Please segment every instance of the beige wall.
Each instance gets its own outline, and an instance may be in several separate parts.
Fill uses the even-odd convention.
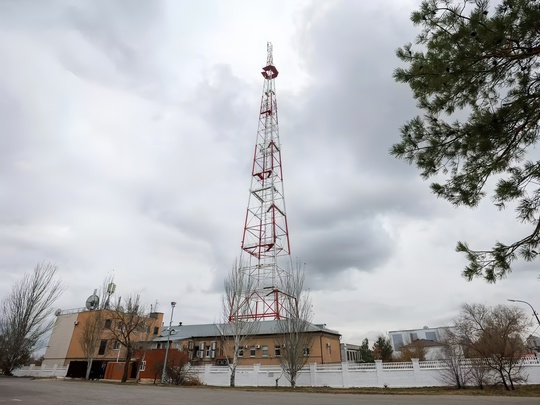
[[[70,342],[78,315],[77,312],[73,314],[59,315],[56,319],[53,328],[46,350],[43,363],[46,366],[54,366],[55,364],[63,366],[64,364]]]

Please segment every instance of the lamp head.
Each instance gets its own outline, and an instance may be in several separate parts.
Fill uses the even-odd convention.
[[[174,307],[176,306],[176,302],[171,302],[171,306]]]

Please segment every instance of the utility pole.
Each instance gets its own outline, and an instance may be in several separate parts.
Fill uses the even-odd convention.
[[[166,367],[168,358],[168,354],[170,342],[170,338],[172,329],[172,323],[173,319],[174,309],[176,305],[176,302],[171,302],[171,309],[172,307],[170,321],[167,338],[167,342],[165,355],[163,367],[162,371],[161,384],[165,384]]]

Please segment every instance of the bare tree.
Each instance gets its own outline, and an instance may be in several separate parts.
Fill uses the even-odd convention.
[[[311,321],[312,316],[311,303],[308,292],[303,289],[305,277],[305,268],[297,264],[295,268],[291,268],[291,272],[287,278],[283,280],[283,295],[285,302],[286,314],[286,318],[278,320],[276,324],[277,333],[276,344],[280,346],[281,354],[279,358],[281,366],[290,383],[291,387],[295,388],[298,373],[307,363],[311,349],[312,343],[312,337],[309,333],[312,326]]]
[[[460,340],[466,344],[466,352],[468,356],[476,359],[493,371],[498,381],[508,390],[515,390],[514,383],[523,379],[520,373],[522,365],[522,356],[526,351],[523,336],[527,329],[529,322],[523,311],[519,308],[500,305],[491,308],[480,304],[462,304],[461,312],[456,321],[456,327]]]
[[[460,389],[465,388],[470,374],[470,370],[465,361],[464,348],[464,343],[460,341],[460,337],[452,328],[447,327],[442,334],[440,342],[442,345],[442,359],[438,360],[445,366],[440,371],[440,379],[442,382]]]
[[[94,310],[89,316],[82,329],[79,339],[80,346],[87,360],[87,367],[85,376],[85,380],[89,380],[94,357],[101,341],[104,324],[104,315],[102,310]]]
[[[397,361],[405,362],[409,362],[413,359],[417,359],[420,361],[425,361],[428,351],[427,352],[426,340],[415,340],[406,345],[402,346],[400,350],[400,355],[397,359]]]
[[[170,383],[174,385],[184,385],[189,376],[190,372],[190,367],[188,358],[187,354],[181,351],[177,350],[172,350],[169,354],[166,370],[166,374]]]
[[[468,382],[470,382],[475,386],[481,389],[490,382],[490,369],[486,360],[481,358],[468,358],[469,365],[468,370]]]
[[[142,334],[141,339],[137,343],[138,352],[138,356],[140,356],[140,360],[141,364],[137,367],[136,381],[139,382],[140,378],[141,365],[142,363],[146,361],[146,355],[148,351],[152,346],[154,344],[153,339],[153,334],[152,327],[147,327],[146,332]],[[164,363],[161,363],[162,368]]]
[[[87,368],[85,378],[89,379],[93,361],[101,341],[104,328],[105,318],[105,312],[109,306],[109,300],[114,291],[113,277],[108,275],[103,282],[98,294],[96,295],[98,300],[96,307],[93,309],[86,322],[84,322],[79,341],[80,346],[87,360]]]
[[[42,262],[36,265],[32,273],[26,275],[12,287],[10,295],[2,301],[0,319],[0,368],[4,375],[12,375],[13,370],[24,365],[36,348],[44,334],[52,328],[53,320],[49,320],[53,310],[52,306],[63,291],[60,281],[56,281],[57,265]]]
[[[255,288],[254,279],[242,271],[242,265],[240,261],[235,261],[228,276],[224,282],[224,293],[222,297],[222,303],[223,317],[227,323],[220,325],[216,324],[220,336],[222,341],[222,349],[230,370],[230,386],[234,388],[235,384],[236,369],[240,358],[239,354],[248,338],[257,333],[260,325],[258,319],[250,319],[250,308],[247,300],[250,294]]]
[[[130,361],[134,353],[135,347],[135,343],[142,334],[146,333],[153,324],[152,319],[145,315],[145,309],[140,303],[140,298],[138,295],[134,297],[129,297],[123,301],[119,300],[111,310],[113,320],[110,331],[119,344],[125,347],[126,351],[125,363],[121,382],[126,382],[128,377],[128,373]]]

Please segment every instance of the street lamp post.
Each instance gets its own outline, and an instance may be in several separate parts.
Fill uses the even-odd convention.
[[[527,302],[522,300],[508,299],[508,301],[513,302],[518,302],[527,304],[531,309],[539,325],[540,325],[540,320],[538,314],[530,303]]]
[[[171,312],[171,316],[168,333],[167,338],[167,343],[164,361],[163,367],[162,371],[161,384],[165,384],[165,379],[166,367],[168,355],[170,341],[170,337],[172,328],[172,323],[175,305],[176,305],[176,302],[171,302],[171,306],[172,308]]]

